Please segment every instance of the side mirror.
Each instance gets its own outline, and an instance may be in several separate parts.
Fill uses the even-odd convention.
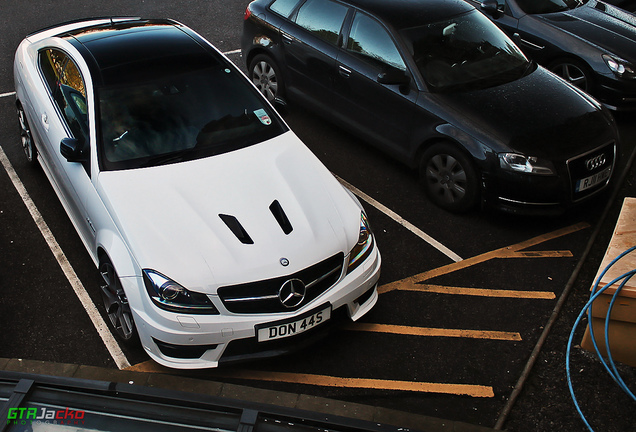
[[[405,85],[410,83],[410,76],[406,72],[396,68],[390,68],[385,71],[378,74],[377,81],[382,84],[393,85],[391,84]]]
[[[490,15],[496,18],[499,14],[498,4],[497,0],[484,0],[481,4],[481,10]]]
[[[65,138],[61,140],[60,147],[60,153],[70,162],[82,162],[84,159],[82,152],[83,147],[77,139],[71,138]]]

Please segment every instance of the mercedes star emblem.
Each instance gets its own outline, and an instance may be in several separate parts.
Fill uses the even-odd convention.
[[[280,288],[278,294],[281,304],[288,308],[293,308],[301,304],[305,297],[306,292],[306,288],[304,283],[299,279],[290,279],[285,282]]]

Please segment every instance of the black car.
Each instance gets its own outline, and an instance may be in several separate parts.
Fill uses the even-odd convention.
[[[610,113],[590,96],[527,59],[515,44],[483,14],[463,0],[402,0],[398,2],[375,0],[255,0],[246,8],[241,50],[252,82],[271,100],[289,100],[306,105],[357,134],[412,168],[419,169],[425,190],[433,202],[450,211],[465,211],[481,203],[516,212],[559,212],[598,193],[606,187],[613,172],[619,138],[615,123]]]
[[[526,55],[594,96],[610,108],[620,110],[636,110],[636,15],[602,1],[590,0],[484,0],[470,0],[477,5],[481,5],[481,9],[520,46]]]

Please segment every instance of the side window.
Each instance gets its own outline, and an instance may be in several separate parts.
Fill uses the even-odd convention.
[[[381,66],[385,64],[398,69],[405,71],[406,67],[404,62],[395,44],[389,34],[381,24],[374,19],[366,15],[357,12],[353,21],[346,47],[347,51],[362,57],[372,62]]]
[[[309,31],[318,37],[334,45],[338,43],[339,34],[348,11],[346,6],[327,0],[309,0],[301,6],[297,14],[296,23]]]
[[[54,49],[47,49],[40,52],[40,67],[53,97],[75,138],[82,142],[87,142],[88,136],[88,112],[86,100],[86,91],[83,79],[77,66],[65,53]]]
[[[276,0],[270,5],[270,9],[275,12],[285,17],[289,17],[292,11],[299,2],[301,0]]]

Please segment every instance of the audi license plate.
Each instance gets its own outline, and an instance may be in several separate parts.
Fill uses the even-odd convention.
[[[575,192],[580,192],[593,187],[606,180],[610,177],[611,171],[611,167],[609,167],[604,170],[591,176],[578,180],[576,184]]]
[[[262,327],[257,327],[257,338],[258,342],[264,342],[289,337],[302,333],[315,327],[325,322],[331,318],[331,305],[328,306],[303,317],[267,324]]]

